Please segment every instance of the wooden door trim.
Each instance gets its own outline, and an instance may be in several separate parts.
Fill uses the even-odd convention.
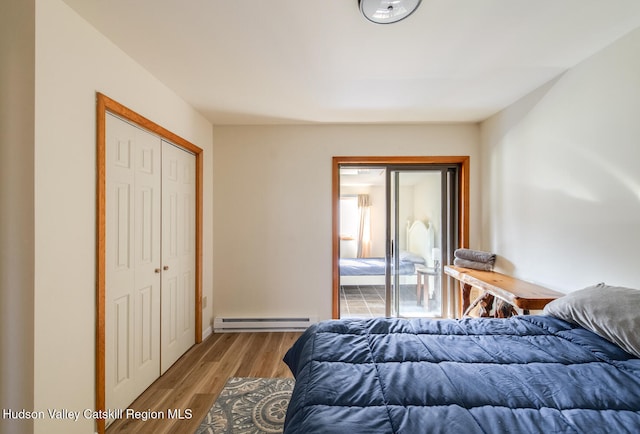
[[[196,267],[195,290],[195,343],[202,343],[202,260],[203,184],[203,150],[197,146],[144,117],[101,93],[97,93],[97,126],[96,130],[97,156],[97,205],[96,302],[96,411],[106,411],[105,313],[106,309],[106,174],[106,116],[107,112],[114,114],[151,132],[163,139],[185,150],[195,154],[196,160]],[[102,434],[105,432],[105,419],[97,419],[97,431]]]
[[[332,317],[337,320],[340,316],[339,271],[339,251],[340,245],[339,222],[340,178],[339,169],[342,164],[367,166],[378,165],[403,165],[454,164],[459,165],[460,169],[458,176],[460,191],[458,200],[459,212],[459,218],[458,235],[461,247],[469,247],[469,176],[470,156],[464,156],[368,156],[334,156],[332,164],[332,295]]]

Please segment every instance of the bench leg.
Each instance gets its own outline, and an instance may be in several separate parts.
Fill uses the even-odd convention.
[[[486,292],[479,295],[468,307],[463,313],[463,317],[468,315],[475,307],[479,306],[478,313],[478,317],[489,317],[493,306],[494,297],[491,293]]]
[[[469,309],[471,302],[470,298],[470,294],[472,286],[461,281],[460,282],[461,300],[461,304],[459,312],[459,317],[463,317],[465,312]]]
[[[517,311],[512,305],[507,302],[503,300],[499,300],[496,305],[495,313],[494,316],[498,318],[508,318],[512,316],[518,315]]]

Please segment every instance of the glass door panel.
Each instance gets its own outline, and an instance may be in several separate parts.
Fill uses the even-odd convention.
[[[339,215],[339,278],[340,318],[366,318],[387,316],[387,295],[386,226],[385,167],[366,166],[343,166],[340,170]]]
[[[441,269],[440,264],[443,228],[442,222],[443,214],[442,188],[443,172],[439,167],[432,169],[412,169],[390,170],[390,225],[389,232],[391,240],[391,298],[394,302],[391,315],[403,317],[442,317]]]

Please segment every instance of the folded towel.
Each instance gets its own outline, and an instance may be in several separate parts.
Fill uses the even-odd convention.
[[[460,267],[474,269],[484,271],[492,271],[494,265],[490,263],[473,261],[459,258],[454,258],[454,265]]]
[[[496,255],[492,253],[483,251],[468,249],[461,249],[463,248],[455,250],[454,255],[456,258],[482,263],[488,263],[492,265],[495,263]]]

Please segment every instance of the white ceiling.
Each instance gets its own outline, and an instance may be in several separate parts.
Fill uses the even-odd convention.
[[[405,123],[482,121],[640,25],[640,0],[423,0],[418,10],[404,21],[388,25],[375,25],[360,15],[357,0],[63,0],[90,23],[215,124],[326,123]]]

